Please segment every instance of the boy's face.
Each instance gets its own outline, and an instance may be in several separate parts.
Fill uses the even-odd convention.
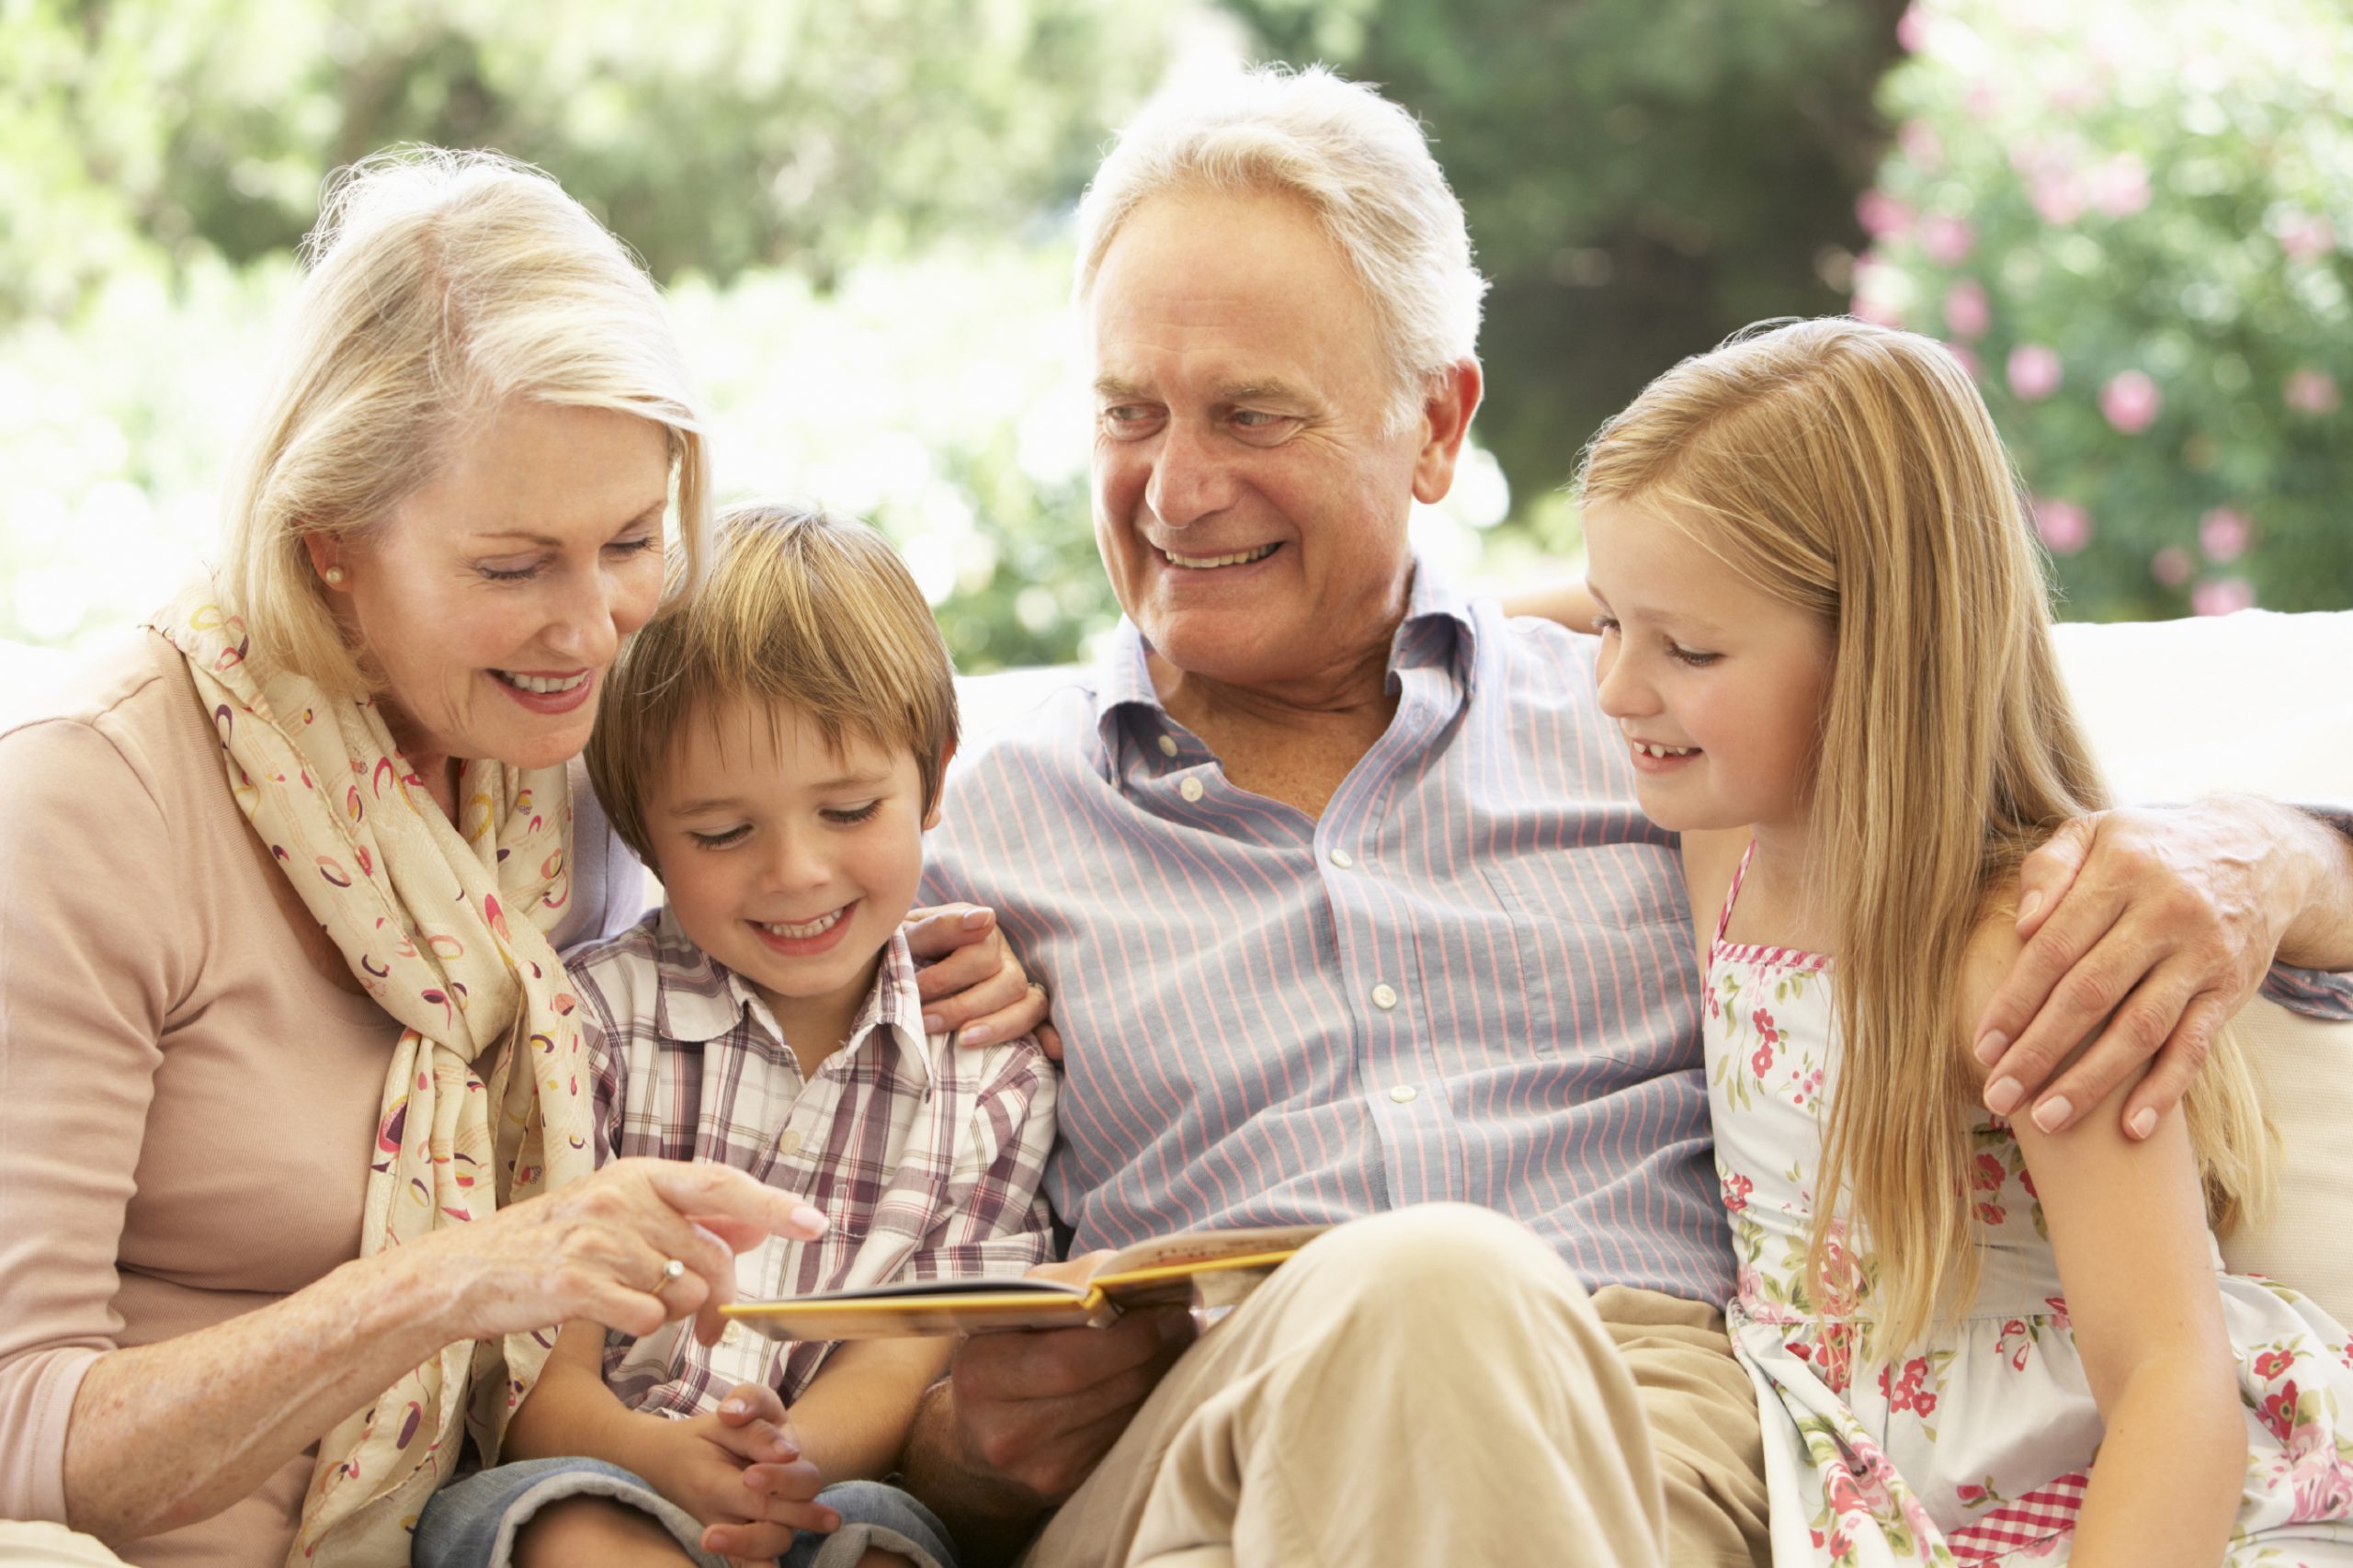
[[[925,811],[916,761],[911,751],[846,733],[837,750],[804,713],[790,705],[735,700],[686,724],[644,814],[659,872],[678,925],[701,949],[749,982],[770,1006],[796,1050],[821,1052],[835,1048],[870,987],[879,957],[915,899],[921,871],[921,834],[938,821],[938,810]]]

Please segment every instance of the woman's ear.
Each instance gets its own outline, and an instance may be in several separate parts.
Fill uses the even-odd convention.
[[[315,574],[332,591],[340,590],[345,586],[347,575],[341,541],[321,531],[310,530],[301,535],[302,543]]]

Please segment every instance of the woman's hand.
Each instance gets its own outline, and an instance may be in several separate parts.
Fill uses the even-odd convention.
[[[715,1165],[631,1158],[613,1162],[571,1187],[517,1203],[480,1221],[440,1229],[398,1251],[428,1287],[440,1286],[438,1319],[448,1341],[530,1331],[583,1319],[641,1336],[670,1321],[693,1314],[699,1341],[713,1344],[724,1325],[717,1310],[733,1298],[734,1256],[775,1234],[805,1241],[824,1233],[826,1216],[802,1200],[764,1186],[743,1172]],[[665,1278],[666,1265],[675,1259],[685,1267],[678,1278]]]
[[[994,911],[967,903],[911,910],[904,928],[911,951],[921,966],[917,975],[918,993],[925,1005],[925,1028],[933,1034],[960,1029],[960,1043],[977,1047],[1033,1033],[1051,1059],[1062,1060],[1063,1045],[1049,1017],[1046,990],[1031,980],[997,927]]]

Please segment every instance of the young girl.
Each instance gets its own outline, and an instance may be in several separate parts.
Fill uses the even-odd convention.
[[[2292,1292],[2222,1274],[2209,1230],[2262,1197],[2269,1137],[2245,1063],[2225,1040],[2178,1111],[2136,1142],[2119,1128],[2124,1086],[2062,1138],[1994,1114],[1964,1034],[2020,947],[2005,897],[2019,860],[2064,820],[2105,802],[2053,661],[2041,570],[2007,461],[1975,389],[1946,351],[1921,337],[1831,319],[1751,335],[1668,371],[1596,437],[1581,476],[1604,708],[1628,740],[1643,810],[1682,835],[1706,979],[1706,1051],[1720,1175],[1739,1259],[1728,1328],[1761,1399],[1776,1563],[2047,1562],[2092,1565],[2353,1562],[2353,1354],[2345,1331]]]

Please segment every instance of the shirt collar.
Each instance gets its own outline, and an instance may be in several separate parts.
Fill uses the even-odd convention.
[[[748,1008],[765,1031],[782,1039],[772,1014],[748,982],[699,949],[679,927],[666,904],[661,912],[654,951],[657,989],[655,1024],[663,1037],[687,1044],[716,1041],[736,1027]],[[899,1051],[904,1076],[919,1087],[929,1081],[929,1045],[923,1028],[921,1001],[915,986],[915,967],[903,932],[895,930],[882,954],[872,985],[844,1041],[843,1053],[856,1051],[876,1029],[885,1029]]]
[[[1392,679],[1398,670],[1451,659],[1467,690],[1475,689],[1477,628],[1468,599],[1428,559],[1415,555],[1406,614],[1392,638],[1388,667]],[[1123,708],[1165,713],[1150,675],[1147,642],[1132,621],[1121,619],[1102,660],[1096,694],[1097,724],[1107,749],[1113,745],[1113,729]]]

